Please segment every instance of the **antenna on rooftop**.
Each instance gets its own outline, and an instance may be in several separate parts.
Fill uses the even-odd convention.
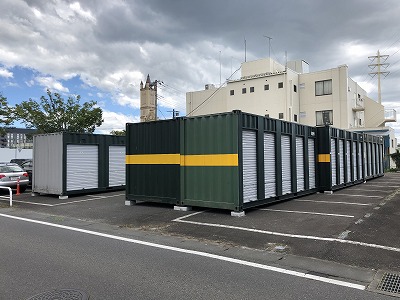
[[[244,36],[244,40],[245,54],[245,58],[244,56],[245,60],[244,59],[245,63],[247,61],[246,58],[247,60],[246,56],[247,52],[246,54],[247,51],[246,46],[246,39]]]
[[[271,37],[264,35],[264,37],[268,39],[269,45],[269,56],[268,56],[270,59],[271,55],[270,56],[271,48],[271,43],[272,37]]]

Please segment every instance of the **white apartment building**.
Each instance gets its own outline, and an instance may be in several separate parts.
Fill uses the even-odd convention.
[[[395,146],[388,149],[388,153],[394,153],[396,144],[394,131],[385,126],[387,122],[396,122],[396,111],[385,111],[384,106],[369,98],[365,90],[348,76],[348,65],[342,65],[331,69],[313,72],[309,72],[309,65],[304,61],[289,61],[286,67],[269,58],[242,63],[240,79],[228,81],[226,85],[218,88],[211,84],[205,85],[205,90],[186,93],[186,108],[187,116],[194,116],[225,112],[236,110],[259,115],[266,115],[270,117],[312,126],[319,126],[327,124],[340,129],[375,132],[380,131],[385,134],[390,141],[386,144]]]

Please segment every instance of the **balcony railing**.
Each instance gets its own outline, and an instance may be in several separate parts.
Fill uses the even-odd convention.
[[[397,120],[397,113],[395,109],[385,109],[385,122],[396,122]]]

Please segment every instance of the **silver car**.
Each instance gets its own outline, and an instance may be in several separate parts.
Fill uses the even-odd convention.
[[[21,168],[18,164],[14,163],[0,163],[0,186],[7,187],[9,187],[16,190],[18,181],[19,178],[20,191],[21,193],[25,191],[28,185],[29,181],[29,176],[27,172]]]

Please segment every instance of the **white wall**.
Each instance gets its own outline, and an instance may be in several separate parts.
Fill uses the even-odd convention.
[[[10,162],[11,159],[19,158],[28,159],[32,159],[33,157],[33,153],[32,149],[23,149],[20,151],[16,150],[18,149],[0,148],[0,162]]]

